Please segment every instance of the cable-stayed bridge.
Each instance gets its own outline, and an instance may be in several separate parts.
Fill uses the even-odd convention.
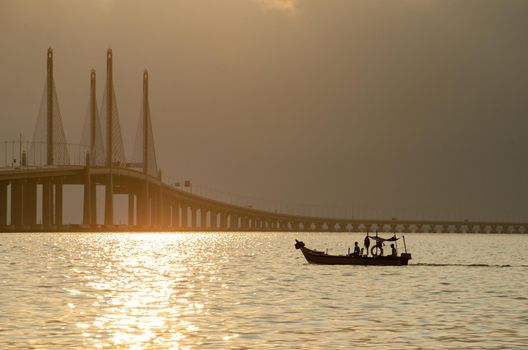
[[[93,69],[90,74],[90,98],[81,142],[77,144],[68,143],[64,130],[53,75],[53,50],[47,49],[47,76],[38,118],[32,141],[4,142],[3,165],[0,161],[0,231],[116,231],[120,230],[135,231],[313,231],[372,232],[376,231],[395,232],[457,232],[528,233],[528,223],[457,221],[377,220],[313,217],[266,211],[211,199],[188,192],[164,182],[157,163],[149,104],[148,71],[143,72],[143,98],[134,151],[130,157],[126,157],[121,131],[113,81],[112,50],[107,51],[106,85],[100,110],[96,100],[96,73]],[[63,185],[81,185],[83,189],[83,206],[82,225],[63,225]],[[126,195],[128,199],[128,224],[115,226],[114,213],[114,195]],[[97,186],[104,186],[104,202],[97,198]],[[104,219],[97,217],[99,203],[104,203]]]

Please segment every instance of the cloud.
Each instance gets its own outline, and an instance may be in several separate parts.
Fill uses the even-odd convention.
[[[295,9],[295,7],[297,0],[258,0],[256,1],[268,8],[286,11],[289,12],[293,12]]]

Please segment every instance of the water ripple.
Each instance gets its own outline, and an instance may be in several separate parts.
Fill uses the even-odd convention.
[[[346,349],[351,348],[432,349],[525,349],[528,344],[528,311],[527,296],[528,272],[524,253],[528,247],[528,236],[474,235],[407,235],[407,243],[413,254],[412,265],[405,267],[319,266],[308,264],[293,247],[294,238],[301,238],[315,248],[338,252],[347,251],[347,243],[361,240],[361,235],[330,233],[321,234],[190,233],[182,234],[1,234],[0,257],[0,349],[95,349]],[[495,247],[506,247],[512,254],[506,254]],[[469,252],[465,249],[469,243],[474,249]]]

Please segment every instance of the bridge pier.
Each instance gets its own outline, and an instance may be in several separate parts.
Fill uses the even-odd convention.
[[[33,180],[28,180],[24,183],[23,188],[23,224],[32,227],[37,224],[36,223],[37,199],[37,183]]]
[[[226,215],[226,222],[225,220],[226,229],[229,231],[233,231],[234,227],[234,215],[231,213],[227,212]]]
[[[180,206],[179,202],[175,201],[173,202],[172,221],[172,226],[176,228],[181,228],[181,216]]]
[[[148,207],[147,211],[147,215],[149,219],[147,226],[151,228],[157,225],[156,207],[155,199],[155,195],[153,191],[152,186],[149,185],[149,190],[147,198]]]
[[[150,217],[151,215],[151,227],[158,227],[161,225],[162,209],[160,198],[159,190],[153,186],[154,188],[150,190],[149,189],[150,196],[149,200],[151,204]]]
[[[174,203],[173,218],[173,226],[180,228],[182,227],[181,212],[181,204],[179,201],[175,201]]]
[[[171,204],[168,199],[163,198],[161,199],[162,207],[162,214],[161,227],[163,228],[167,228],[171,226],[172,218],[172,208]]]
[[[42,189],[42,223],[45,228],[48,228],[52,226],[53,208],[53,197],[51,179],[47,178],[43,180]]]
[[[148,180],[145,178],[139,186],[139,190],[136,186],[136,190],[138,190],[136,197],[136,221],[137,225],[143,228],[149,227],[151,219],[150,212],[151,209],[149,191]]]
[[[227,230],[228,226],[227,218],[228,216],[226,212],[224,211],[222,211],[220,215],[220,228],[225,231]]]
[[[209,209],[208,207],[209,217],[209,223],[208,221],[209,226],[208,226],[210,231],[214,231],[217,230],[218,222],[218,210],[215,209],[210,207]]]
[[[245,232],[246,231],[249,229],[249,218],[246,216],[245,215],[242,219],[242,228]]]
[[[189,224],[188,219],[188,206],[187,204],[183,202],[181,205],[181,226],[183,229],[187,229]]]
[[[105,218],[104,223],[107,227],[113,225],[113,176],[111,172],[107,177],[105,185]]]
[[[11,225],[18,227],[22,225],[23,221],[23,216],[22,218],[23,212],[23,185],[21,181],[12,181],[11,184]]]
[[[178,226],[179,209],[178,204],[178,203],[172,200],[169,200],[169,209],[170,207],[169,213],[170,219],[169,226],[172,228],[174,228]]]
[[[136,224],[135,205],[135,200],[136,196],[134,192],[129,192],[128,195],[128,224],[130,228]]]
[[[7,189],[8,183],[6,182],[0,182],[0,227],[4,227],[7,226]]]
[[[91,212],[92,208],[91,189],[91,185],[90,176],[88,172],[88,170],[86,175],[85,173],[85,176],[83,188],[83,224],[86,225],[90,225],[91,223],[92,214]]]
[[[191,206],[191,226],[194,230],[195,229],[198,227],[198,208]]]
[[[55,183],[55,220],[54,224],[58,226],[62,225],[63,203],[63,190],[62,179],[57,179]]]
[[[239,228],[239,216],[236,214],[231,214],[231,220],[230,224],[232,231],[237,231]]]
[[[225,215],[226,219],[225,222],[225,226],[227,231],[233,231],[234,227],[234,215],[231,213],[227,212]]]
[[[91,214],[90,221],[90,225],[95,226],[97,225],[97,185],[95,181],[91,181],[90,189],[91,207],[91,211],[90,209]]]
[[[207,209],[206,209],[203,207],[201,207],[200,210],[200,228],[204,230],[208,229],[207,228]]]
[[[166,224],[165,226],[166,228],[170,228],[174,227],[175,220],[175,216],[174,201],[168,198],[164,198],[163,203],[163,207],[166,214],[165,217]]]
[[[246,216],[245,219],[245,226],[246,226],[244,230],[247,231],[251,231],[253,228],[253,218],[250,216]]]

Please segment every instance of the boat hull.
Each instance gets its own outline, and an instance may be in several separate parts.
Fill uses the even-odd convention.
[[[314,264],[337,265],[368,265],[391,266],[397,266],[408,265],[408,261],[411,259],[411,255],[404,253],[400,256],[390,256],[368,257],[360,257],[349,255],[350,256],[331,255],[321,252],[315,251],[305,247],[301,247],[300,249],[308,262]]]

